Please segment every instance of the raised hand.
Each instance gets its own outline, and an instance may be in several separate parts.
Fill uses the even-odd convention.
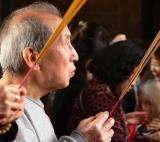
[[[109,114],[108,112],[101,112],[99,113],[95,116],[90,117],[81,121],[77,129],[77,131],[83,135],[86,139],[89,142],[110,142],[112,137],[114,133],[112,129],[111,129],[114,124],[114,120],[113,118],[109,118],[108,120]]]
[[[0,125],[4,125],[15,120],[22,115],[22,114],[24,107],[24,96],[26,95],[26,91],[23,87],[19,89],[18,86],[19,85],[7,85],[5,86],[0,86]]]
[[[135,125],[142,124],[146,122],[147,120],[148,122],[148,113],[143,111],[138,111],[129,113],[126,114],[127,124],[132,125],[132,124]]]

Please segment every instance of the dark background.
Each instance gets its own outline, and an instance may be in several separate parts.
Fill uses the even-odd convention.
[[[108,29],[111,35],[113,36],[118,33],[124,33],[130,38],[139,38],[144,40],[146,44],[150,43],[150,42],[154,37],[160,28],[160,11],[159,13],[160,5],[160,0],[88,0],[86,4],[85,5],[74,19],[72,22],[73,23],[80,20],[90,21],[107,26]],[[9,13],[18,8],[29,4],[35,1],[36,0],[0,0],[0,24],[3,20]],[[72,0],[48,0],[48,2],[52,3],[55,5],[64,13],[72,2]]]

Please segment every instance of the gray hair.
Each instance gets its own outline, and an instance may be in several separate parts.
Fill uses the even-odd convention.
[[[43,23],[41,18],[34,16],[34,17],[29,15],[25,17],[19,21],[13,23],[14,19],[15,16],[19,15],[23,12],[24,13],[25,11],[32,10],[44,11],[51,14],[59,16],[61,16],[61,15],[58,9],[54,6],[48,3],[44,2],[37,2],[30,5],[21,9],[17,10],[10,15],[6,20],[3,25],[1,29],[0,38],[0,61],[2,68],[3,73],[7,70],[14,73],[20,72],[19,73],[23,72],[23,68],[24,62],[22,55],[22,51],[27,47],[31,47],[39,51],[43,48],[44,45],[51,33],[50,29],[44,24]]]
[[[141,95],[148,99],[149,100],[151,104],[151,108],[153,112],[153,114],[151,115],[158,117],[160,117],[160,102],[159,104],[160,100],[160,81],[156,80],[146,80],[148,81],[141,83],[143,84],[140,84],[138,91],[139,95]]]

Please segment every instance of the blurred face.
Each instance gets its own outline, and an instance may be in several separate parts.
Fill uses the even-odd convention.
[[[159,98],[154,97],[146,95],[147,94],[141,95],[143,94],[138,94],[139,104],[139,109],[140,111],[144,111],[148,113],[149,119],[150,120],[152,120],[154,118],[158,118],[160,117],[159,112],[160,112],[159,109]]]
[[[156,117],[157,117],[157,113],[158,111],[155,104],[154,103],[152,99],[152,98],[149,97],[144,95],[138,94],[139,104],[139,109],[140,111],[144,111],[148,113],[149,118],[148,119],[149,121]]]
[[[43,74],[43,85],[49,89],[58,89],[63,88],[69,85],[70,78],[74,76],[76,68],[75,67],[74,62],[78,60],[78,56],[75,50],[71,44],[70,39],[71,34],[67,26],[65,28],[61,33],[57,39],[51,46],[47,52],[44,58],[40,63],[40,67]],[[58,25],[61,20],[62,19],[58,17],[54,18],[50,17],[50,20],[48,20],[48,25],[51,25],[50,28],[54,27],[52,26],[53,20],[57,20],[57,23]]]
[[[145,111],[149,113],[150,115],[151,113],[151,103],[149,99],[141,95],[139,95],[139,100],[140,104],[139,108],[140,107],[139,109],[142,111]]]
[[[155,57],[154,55],[151,59],[151,63],[150,67],[151,71],[155,78],[155,79],[160,80],[160,61],[158,61]]]

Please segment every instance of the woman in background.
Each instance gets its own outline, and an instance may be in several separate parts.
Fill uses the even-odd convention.
[[[141,135],[148,137],[153,142],[160,142],[160,82],[156,80],[148,80],[148,81],[141,83],[138,88],[139,108],[140,111],[144,111],[148,113],[148,120],[144,122],[144,121],[139,125],[138,126],[137,132]]]
[[[88,82],[86,86],[77,98],[74,104],[73,109],[71,114],[68,128],[70,133],[78,124],[82,119],[86,118],[95,114],[98,112],[106,110],[110,112],[121,94],[122,91],[126,86],[130,80],[133,73],[143,56],[143,52],[139,46],[133,42],[129,40],[125,40],[110,45],[104,48],[98,53],[94,56],[93,61],[89,64],[88,69],[93,75],[94,77]],[[124,111],[121,105],[114,111],[113,116],[116,121],[114,127],[113,126],[114,131],[114,135],[111,142],[128,142],[129,134],[128,126],[126,124],[126,120]],[[134,83],[131,85],[134,85],[135,81]]]

